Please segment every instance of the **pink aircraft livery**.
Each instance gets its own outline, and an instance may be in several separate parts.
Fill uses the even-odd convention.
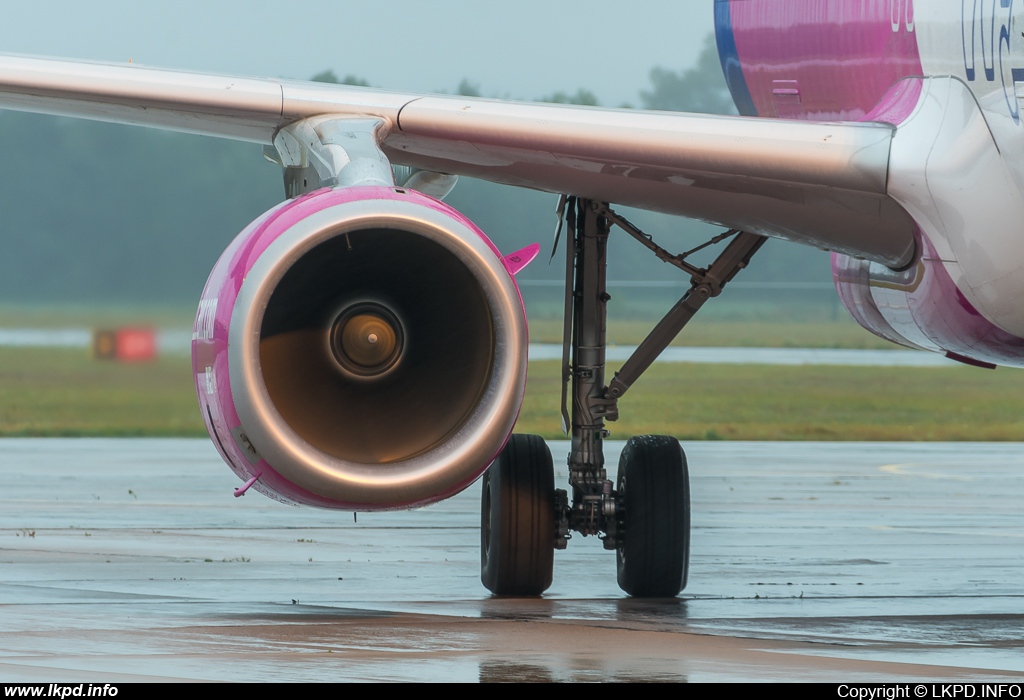
[[[832,270],[840,299],[859,324],[887,340],[984,367],[1024,365],[1024,22],[1024,3],[1010,0],[715,0],[715,27],[722,68],[741,116],[647,112],[389,92],[373,89],[23,57],[0,57],[0,107],[176,130],[260,143],[283,171],[285,200],[244,229],[219,259],[202,294],[191,344],[199,406],[218,451],[241,481],[236,496],[252,489],[282,502],[357,511],[409,508],[445,499],[482,477],[481,568],[483,584],[498,595],[539,595],[551,584],[554,549],[565,548],[572,533],[599,536],[616,553],[619,585],[632,596],[676,596],[687,583],[690,511],[686,460],[678,440],[663,436],[639,436],[626,443],[615,482],[608,479],[602,454],[607,422],[618,418],[618,401],[682,328],[748,264],[768,236],[832,251]],[[442,201],[461,175],[557,193],[566,278],[563,419],[571,440],[568,489],[555,489],[551,453],[540,437],[512,434],[524,394],[528,343],[526,318],[515,275],[539,250],[499,251],[477,226]],[[605,375],[606,243],[611,232],[632,238],[691,279],[691,286],[614,376]],[[621,204],[703,220],[723,226],[714,263],[699,268],[677,251],[666,250],[616,212]]]

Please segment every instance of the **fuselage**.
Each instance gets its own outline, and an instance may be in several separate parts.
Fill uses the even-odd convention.
[[[840,296],[859,323],[894,342],[994,364],[1024,364],[1024,237],[1024,128],[1020,121],[1024,95],[1024,3],[1007,0],[871,0],[859,3],[834,0],[715,0],[716,32],[723,70],[740,113],[750,116],[821,121],[881,121],[895,126],[888,185],[889,193],[914,219],[918,227],[918,251],[913,265],[898,271],[834,253],[833,270]]]

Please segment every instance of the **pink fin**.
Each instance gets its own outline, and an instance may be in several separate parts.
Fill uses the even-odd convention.
[[[503,256],[502,261],[511,274],[515,275],[524,268],[539,254],[540,248],[539,243],[535,243],[507,255]]]
[[[247,481],[240,487],[234,490],[233,494],[236,498],[244,495],[249,488],[255,484],[262,474],[258,474]]]

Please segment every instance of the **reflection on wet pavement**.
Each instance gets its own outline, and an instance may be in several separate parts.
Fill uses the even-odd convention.
[[[256,495],[233,499],[234,479],[205,440],[0,440],[0,679],[11,681],[190,679],[215,680],[701,681],[714,680],[904,680],[910,678],[1024,678],[1024,477],[1018,444],[933,444],[689,443],[694,523],[690,584],[680,599],[651,601],[624,599],[615,584],[614,559],[595,538],[576,538],[556,558],[555,583],[542,599],[490,598],[479,582],[478,488],[420,512],[351,514],[285,507]],[[613,465],[621,445],[613,442],[608,461]]]

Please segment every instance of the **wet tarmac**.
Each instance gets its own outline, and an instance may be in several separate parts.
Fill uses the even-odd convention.
[[[235,480],[208,443],[200,440],[7,440],[0,446],[0,681],[125,681],[154,679],[256,681],[414,680],[421,681],[536,680],[816,680],[821,681],[1024,680],[1024,462],[1021,444],[688,443],[694,520],[690,584],[676,600],[642,601],[623,598],[615,583],[614,556],[593,539],[576,538],[556,557],[554,586],[543,599],[491,599],[479,583],[478,486],[451,500],[419,511],[351,514],[285,507],[257,494],[232,499]],[[564,461],[565,443],[552,443],[557,465]],[[611,443],[610,465],[622,444]]]

